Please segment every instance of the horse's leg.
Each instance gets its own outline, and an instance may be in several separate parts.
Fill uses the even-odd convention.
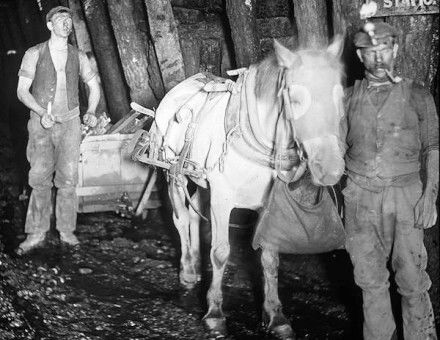
[[[190,250],[189,248],[190,256],[190,265],[191,267],[190,272],[195,274],[194,280],[197,282],[201,280],[201,266],[200,243],[200,228],[201,218],[197,212],[189,205],[189,230]],[[191,198],[194,205],[202,214],[202,206],[201,189],[198,187],[194,194]]]
[[[284,315],[282,311],[282,306],[278,294],[278,279],[279,257],[278,253],[272,250],[262,248],[261,259],[264,277],[264,299],[263,322],[270,332],[278,338],[285,340],[290,339],[294,339],[294,334],[289,321]]]
[[[192,289],[197,281],[197,276],[193,269],[190,248],[190,214],[188,209],[185,205],[185,195],[183,189],[179,186],[173,186],[169,185],[168,189],[171,200],[173,203],[173,220],[180,237],[181,247],[180,272],[179,275],[180,282],[186,289]]]
[[[224,271],[230,254],[229,233],[229,219],[232,208],[230,197],[223,192],[217,192],[211,189],[211,196],[210,206],[211,218],[212,236],[210,256],[212,267],[212,281],[207,294],[208,311],[203,319],[205,325],[212,335],[218,338],[226,335],[226,320],[222,310],[223,295],[222,294],[222,280]]]

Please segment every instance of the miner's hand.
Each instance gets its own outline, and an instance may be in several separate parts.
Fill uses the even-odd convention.
[[[423,194],[416,205],[415,210],[415,227],[421,229],[426,229],[431,227],[436,224],[437,216],[437,211],[435,203],[436,201],[436,197],[435,193],[429,191],[430,190],[426,190]]]
[[[51,112],[52,110],[52,104],[53,103],[49,102],[47,107],[47,111],[41,116],[41,120],[40,121],[42,126],[46,129],[48,129],[52,127],[55,123],[55,119]]]
[[[86,124],[88,126],[93,128],[94,127],[97,125],[97,117],[94,115],[96,114],[90,113],[89,112],[84,115],[83,120],[84,124]]]

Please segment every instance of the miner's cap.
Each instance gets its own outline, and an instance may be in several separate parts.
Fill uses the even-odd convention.
[[[46,14],[46,22],[49,22],[55,14],[59,13],[60,12],[66,12],[70,14],[71,17],[73,12],[70,8],[62,6],[58,6],[53,8]]]
[[[384,43],[387,44],[391,44],[392,38],[397,38],[399,35],[399,31],[395,28],[389,24],[384,22],[374,22],[375,29],[374,30],[374,37],[378,44]],[[354,39],[354,45],[359,48],[372,47],[374,46],[372,41],[369,35],[363,30],[362,26],[359,31],[355,34]]]

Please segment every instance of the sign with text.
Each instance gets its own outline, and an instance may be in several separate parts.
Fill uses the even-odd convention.
[[[406,15],[429,14],[439,14],[439,4],[440,0],[376,0],[378,7],[377,13],[373,17],[393,16]]]

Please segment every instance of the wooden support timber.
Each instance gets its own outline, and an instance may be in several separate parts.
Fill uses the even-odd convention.
[[[326,1],[318,0],[292,0],[294,7],[294,14],[298,31],[298,36],[299,46],[305,48],[319,48],[327,46],[328,40],[327,6]]]
[[[92,68],[97,75],[100,86],[100,93],[101,91],[100,101],[97,108],[96,113],[108,112],[108,110],[104,91],[102,87],[101,77],[98,69],[96,60],[89,34],[86,24],[81,6],[80,0],[64,0],[68,6],[73,12],[72,18],[73,22],[74,30],[73,35],[74,35],[76,44],[78,48],[86,53],[91,63]],[[81,90],[85,93],[87,91],[85,87]]]
[[[171,7],[170,0],[145,0],[146,9],[147,9],[150,31],[154,44],[161,72],[165,90],[168,91],[180,82],[184,80],[185,76],[182,52],[180,46],[177,25]]]
[[[148,70],[148,60],[147,55],[148,47],[140,29],[140,21],[138,17],[139,13],[136,9],[138,7],[142,10],[142,0],[121,0],[119,1],[108,1],[107,4],[113,29],[117,43],[118,50],[126,80],[129,87],[131,100],[147,107],[156,107],[159,99],[155,95],[153,90],[150,85]]]
[[[117,121],[127,113],[129,112],[129,103],[126,85],[123,78],[123,74],[113,34],[105,5],[104,0],[81,0],[82,5],[87,24],[101,76],[110,116],[113,121]]]
[[[259,59],[259,54],[260,48],[257,25],[255,0],[226,0],[226,10],[229,21],[234,48],[236,64],[237,67],[246,67],[255,62]]]

